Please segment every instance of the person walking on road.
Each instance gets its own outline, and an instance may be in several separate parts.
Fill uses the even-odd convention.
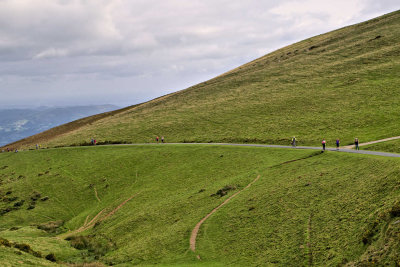
[[[336,140],[336,149],[339,150],[340,141],[338,137]]]
[[[359,150],[359,142],[358,138],[355,138],[355,146],[356,150]]]
[[[159,136],[156,137],[156,142],[159,143]]]
[[[164,136],[161,137],[161,142],[164,143]]]
[[[294,136],[292,139],[292,146],[295,147],[296,147],[296,139]]]
[[[322,143],[323,151],[325,151],[326,145],[326,140],[324,139],[323,138]]]

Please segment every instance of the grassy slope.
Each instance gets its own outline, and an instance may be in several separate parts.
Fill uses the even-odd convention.
[[[393,140],[374,144],[363,147],[361,148],[364,149],[369,150],[380,151],[391,152],[400,153],[400,141],[398,138],[397,140]]]
[[[400,163],[394,159],[332,153],[328,153],[285,164],[280,163],[313,155],[312,151],[216,146],[158,146],[87,147],[0,154],[1,197],[20,197],[12,203],[0,202],[1,210],[22,199],[26,200],[21,209],[0,217],[0,237],[16,242],[30,244],[33,249],[45,255],[52,251],[60,261],[93,261],[96,255],[104,262],[148,265],[157,263],[187,266],[189,264],[209,266],[213,264],[264,265],[269,264],[290,265],[311,260],[317,265],[329,265],[366,259],[394,262],[399,259],[399,242],[388,237],[399,234],[398,224],[393,224],[400,214],[392,211],[400,199],[399,183]],[[112,209],[135,193],[140,193],[111,217],[82,234],[89,234],[99,253],[95,254],[71,248],[68,242],[36,229],[35,224],[58,220],[65,220],[64,229],[76,229],[83,225],[87,215],[91,219],[104,208]],[[209,196],[226,185],[233,185],[241,189],[259,174],[261,178],[256,184],[244,191],[209,219],[202,227],[198,239],[197,251],[203,260],[199,263],[189,249],[189,237],[194,225],[212,209],[234,192],[230,192],[222,198]],[[26,210],[34,191],[50,198],[46,201],[37,201],[34,210]],[[0,247],[0,262],[7,263],[11,252]],[[15,231],[6,230],[14,226],[23,227]],[[96,188],[100,202],[95,197],[94,188]],[[30,256],[25,254],[12,259]],[[310,240],[311,248],[306,245]]]
[[[356,136],[365,141],[400,135],[400,131],[398,127],[400,110],[398,88],[400,84],[400,46],[400,10],[373,20],[314,37],[281,49],[211,80],[182,91],[127,109],[121,112],[84,125],[69,124],[62,130],[53,135],[45,134],[18,143],[13,146],[31,146],[38,142],[51,146],[85,143],[93,136],[99,141],[151,142],[156,135],[164,135],[168,141],[175,142],[193,141],[200,142],[246,142],[287,144],[291,136],[295,135],[301,144],[314,145],[319,144],[322,138],[326,138],[329,144],[339,136],[343,145],[351,143]]]

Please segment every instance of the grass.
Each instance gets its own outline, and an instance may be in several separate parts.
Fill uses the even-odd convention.
[[[362,23],[311,38],[278,50],[215,78],[182,91],[158,98],[154,100],[99,117],[89,118],[60,127],[36,136],[16,143],[10,147],[33,147],[37,142],[45,146],[76,145],[87,143],[93,136],[100,142],[118,142],[141,143],[153,142],[156,135],[165,136],[167,142],[224,142],[249,143],[289,144],[291,136],[296,136],[300,145],[319,145],[323,137],[331,144],[339,137],[342,145],[351,144],[356,136],[365,142],[400,135],[399,127],[400,97],[398,93],[400,65],[400,10],[390,14]]]
[[[382,264],[399,262],[399,242],[394,237],[400,233],[396,223],[400,215],[396,213],[396,204],[400,199],[399,183],[400,163],[396,159],[329,152],[320,154],[313,151],[246,147],[178,145],[154,145],[146,146],[90,147],[55,149],[0,154],[0,196],[8,201],[0,202],[0,208],[12,207],[16,201],[25,200],[21,208],[2,215],[0,222],[0,237],[15,243],[26,244],[43,255],[53,253],[59,262],[101,262],[108,264],[126,266],[132,265],[189,266],[295,265],[300,262],[305,265],[311,260],[313,264],[330,266],[347,263],[366,263],[374,261]],[[253,186],[243,191],[207,220],[200,229],[196,254],[189,250],[189,235],[198,221],[227,198],[244,187],[259,174],[261,178]],[[109,212],[133,195],[136,195],[111,216],[80,233],[73,233],[102,210]],[[5,265],[14,263],[16,249],[0,246],[0,264]],[[60,220],[64,222],[54,232],[39,230],[37,226]],[[52,265],[50,261],[22,252],[25,260],[34,260],[36,265]],[[236,188],[223,197],[211,196],[227,185]],[[26,209],[39,193],[33,209]],[[202,261],[195,259],[198,252]],[[46,195],[48,200],[40,201]],[[70,241],[63,240],[70,235]],[[389,243],[391,250],[386,252]]]
[[[363,147],[363,149],[377,151],[382,151],[389,152],[400,153],[400,141],[398,138],[397,140],[393,140],[374,144]]]

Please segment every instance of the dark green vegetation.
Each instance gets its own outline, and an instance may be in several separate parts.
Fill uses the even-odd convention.
[[[57,149],[0,154],[1,209],[12,209],[0,216],[0,264],[17,264],[52,265],[51,259],[61,262],[95,262],[116,265],[120,264],[197,266],[260,265],[276,264],[281,266],[309,264],[331,266],[341,264],[400,263],[400,181],[400,162],[395,159],[329,152],[323,153],[313,151],[220,146],[168,145],[147,146],[89,147]],[[196,255],[188,249],[190,233],[198,221],[235,192],[242,189],[259,175],[261,179],[238,195],[205,222],[198,235]],[[196,259],[197,253],[202,261]],[[14,206],[23,200],[20,206]]]
[[[359,24],[314,37],[278,50],[213,79],[176,93],[118,111],[78,121],[16,143],[13,147],[31,147],[37,143],[53,146],[87,143],[94,136],[100,143],[105,141],[137,143],[146,142],[153,142],[156,135],[165,135],[167,142],[218,142],[288,144],[291,137],[296,136],[301,145],[319,145],[322,138],[327,138],[328,144],[334,144],[334,140],[339,137],[342,145],[351,144],[356,136],[365,142],[399,135],[400,95],[398,91],[400,84],[400,10],[390,14]]]

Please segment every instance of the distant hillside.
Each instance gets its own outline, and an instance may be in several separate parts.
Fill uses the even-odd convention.
[[[176,142],[243,142],[287,144],[292,136],[296,136],[300,144],[313,145],[319,144],[322,138],[326,138],[329,146],[337,138],[341,138],[343,144],[349,144],[356,136],[362,141],[373,140],[400,135],[400,96],[398,92],[400,85],[400,10],[387,15],[362,23],[317,36],[280,49],[215,78],[187,89],[95,119],[86,118],[92,123],[81,121],[68,124],[49,133],[45,133],[17,142],[15,146],[28,147],[38,142],[48,146],[79,144],[87,142],[92,135],[100,141],[127,142],[152,142],[156,135],[164,135],[167,141]]]
[[[62,107],[45,107],[30,109],[8,109],[0,110],[0,146],[13,142],[18,140],[44,131],[59,125],[76,120],[77,119],[100,113],[102,113],[117,109],[117,106],[109,105],[96,105],[94,106],[84,106]]]

